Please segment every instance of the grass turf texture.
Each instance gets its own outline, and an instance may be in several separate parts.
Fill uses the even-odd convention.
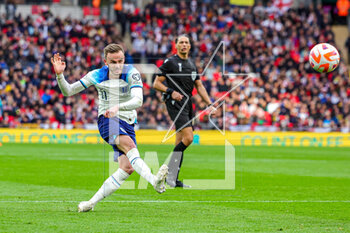
[[[77,213],[77,206],[80,201],[87,200],[98,190],[108,175],[108,158],[109,146],[100,145],[4,144],[0,149],[0,232],[148,232],[275,232],[279,231],[294,232],[350,232],[350,148],[260,147],[236,147],[236,190],[191,190],[171,189],[161,195],[157,194],[150,185],[148,189],[120,190],[97,205],[94,212]],[[224,146],[191,146],[186,150],[184,163],[180,178],[195,179],[199,178],[224,179]],[[160,163],[164,161],[173,147],[165,145],[139,145],[142,157],[145,151],[157,151]],[[138,181],[138,174],[133,174],[129,179]]]

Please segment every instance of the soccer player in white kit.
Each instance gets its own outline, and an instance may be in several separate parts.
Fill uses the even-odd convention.
[[[63,73],[66,67],[59,54],[56,54],[50,59],[55,71],[58,84],[64,96],[71,96],[84,90],[93,84],[98,92],[99,109],[98,114],[98,127],[102,138],[113,147],[115,152],[114,159],[119,162],[119,169],[107,179],[95,195],[88,201],[81,202],[78,206],[78,212],[84,212],[92,210],[97,203],[117,190],[130,175],[134,170],[150,183],[151,183],[157,192],[162,193],[165,191],[165,180],[168,173],[168,169],[167,165],[162,165],[159,170],[156,176],[152,174],[150,169],[142,159],[136,146],[136,141],[134,129],[134,125],[137,121],[137,114],[135,109],[142,106],[143,98],[142,86],[143,87],[141,76],[137,69],[130,65],[125,65],[124,49],[117,44],[109,44],[104,49],[104,60],[105,66],[90,72],[77,82],[70,84],[65,80]]]

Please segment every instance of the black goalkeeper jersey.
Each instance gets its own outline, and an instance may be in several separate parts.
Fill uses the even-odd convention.
[[[186,59],[182,59],[177,55],[172,56],[164,61],[163,65],[159,68],[163,74],[160,75],[166,76],[167,86],[180,93],[181,95],[184,91],[188,96],[192,96],[192,92],[194,87],[195,80],[199,80],[199,76],[197,75],[197,71],[196,67],[190,58]],[[179,88],[183,89],[181,92]]]

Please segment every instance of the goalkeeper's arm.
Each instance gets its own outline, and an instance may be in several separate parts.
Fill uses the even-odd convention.
[[[182,101],[180,100],[184,97],[179,92],[172,90],[174,89],[169,88],[162,83],[166,80],[165,76],[159,76],[157,75],[153,84],[153,88],[160,91],[164,93],[166,93],[167,97],[165,99],[171,98],[178,101]]]

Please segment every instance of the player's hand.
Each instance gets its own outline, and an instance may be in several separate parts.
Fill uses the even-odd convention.
[[[51,58],[51,62],[54,68],[56,75],[59,75],[63,73],[66,67],[66,63],[62,61],[61,57],[60,57],[59,53],[57,53]]]
[[[183,97],[184,96],[179,93],[180,92],[173,91],[172,96],[171,94],[172,99],[173,99],[177,101],[181,101]]]
[[[211,105],[208,109],[209,114],[212,114],[210,115],[215,116],[217,111],[217,109],[213,106]]]
[[[118,111],[119,111],[119,110],[118,106],[115,106],[107,110],[104,114],[105,117],[107,118],[111,118],[116,116]]]

